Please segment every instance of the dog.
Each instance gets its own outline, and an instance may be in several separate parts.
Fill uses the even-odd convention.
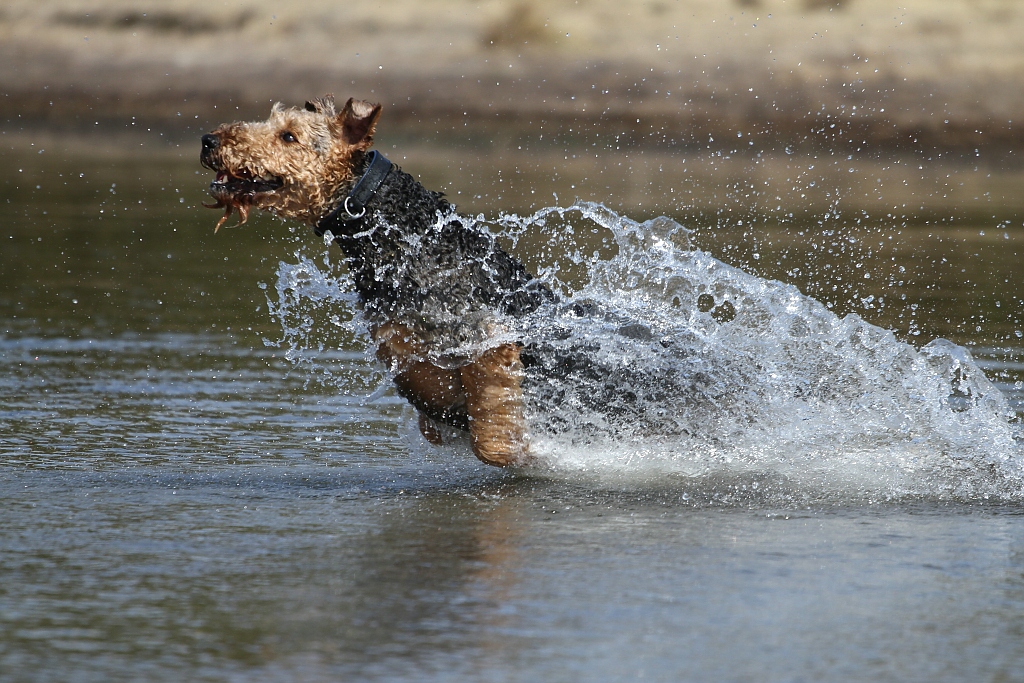
[[[440,443],[439,422],[469,433],[473,453],[483,462],[495,466],[523,465],[530,460],[529,436],[524,415],[522,342],[510,337],[502,321],[525,316],[558,299],[553,292],[499,245],[493,236],[460,217],[441,193],[431,191],[371,148],[382,105],[350,98],[339,111],[331,95],[306,102],[302,109],[275,104],[267,121],[227,123],[202,136],[201,164],[217,174],[208,188],[217,208],[225,210],[216,230],[237,210],[244,224],[252,207],[307,224],[321,237],[328,232],[341,249],[375,344],[377,358],[392,370],[396,391],[419,411],[420,431],[429,442]]]

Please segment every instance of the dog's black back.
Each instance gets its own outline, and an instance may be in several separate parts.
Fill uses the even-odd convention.
[[[533,277],[521,263],[504,251],[492,234],[467,225],[441,193],[430,191],[398,167],[393,167],[368,205],[366,216],[331,229],[343,253],[369,320],[399,321],[424,335],[457,344],[471,339],[473,327],[497,315],[520,317],[555,299],[550,289]]]

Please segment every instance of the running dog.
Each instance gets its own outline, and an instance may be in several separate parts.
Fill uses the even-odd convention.
[[[328,231],[342,251],[376,346],[376,357],[393,371],[397,392],[419,410],[421,433],[431,442],[440,443],[435,421],[469,432],[473,453],[485,463],[498,466],[524,464],[529,458],[529,438],[524,417],[522,344],[508,335],[501,321],[527,315],[555,299],[554,293],[500,247],[491,234],[470,225],[440,193],[430,191],[371,147],[382,106],[350,98],[338,112],[332,96],[308,101],[302,109],[275,104],[267,121],[227,123],[202,136],[201,164],[217,174],[210,186],[215,208],[225,209],[217,229],[237,210],[243,223],[253,207],[308,224],[322,238]]]

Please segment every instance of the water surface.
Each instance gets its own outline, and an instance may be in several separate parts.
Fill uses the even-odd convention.
[[[5,204],[0,279],[0,578],[0,680],[731,680],[1024,680],[1024,509],[1010,486],[993,498],[933,494],[857,496],[811,487],[771,487],[771,477],[687,476],[678,472],[500,471],[482,466],[464,448],[434,449],[421,442],[409,409],[391,393],[357,336],[344,327],[309,352],[314,364],[294,364],[286,333],[269,311],[281,267],[308,258],[328,271],[323,248],[301,231],[264,217],[239,230],[211,234],[216,215],[199,207],[207,177],[196,173],[192,150],[101,154],[48,143],[44,154],[21,147],[6,153],[0,199]],[[1021,399],[1019,244],[1024,235],[1007,217],[924,226],[845,212],[786,222],[773,213],[751,224],[678,215],[707,253],[758,276],[795,284],[840,315],[853,312],[918,347],[939,335],[966,346],[1015,410]],[[516,249],[536,267],[549,267],[560,254],[534,249],[545,237],[523,234]],[[617,207],[638,220],[653,217],[641,207]],[[581,275],[564,261],[565,281]]]

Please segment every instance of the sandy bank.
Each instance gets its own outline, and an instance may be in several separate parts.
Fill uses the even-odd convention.
[[[630,3],[602,0],[506,1],[412,0],[344,5],[326,0],[283,4],[254,0],[216,4],[197,0],[156,1],[10,0],[0,12],[0,115],[13,127],[25,121],[71,122],[100,117],[163,119],[198,116],[205,120],[263,115],[270,100],[300,101],[325,91],[377,99],[388,105],[391,120],[449,130],[490,123],[536,127],[542,121],[564,130],[616,129],[626,142],[640,139],[691,144],[752,131],[795,142],[809,140],[840,147],[937,145],[949,147],[1022,147],[1024,110],[1024,6],[1010,0],[908,0],[899,4],[877,0],[658,0]]]

